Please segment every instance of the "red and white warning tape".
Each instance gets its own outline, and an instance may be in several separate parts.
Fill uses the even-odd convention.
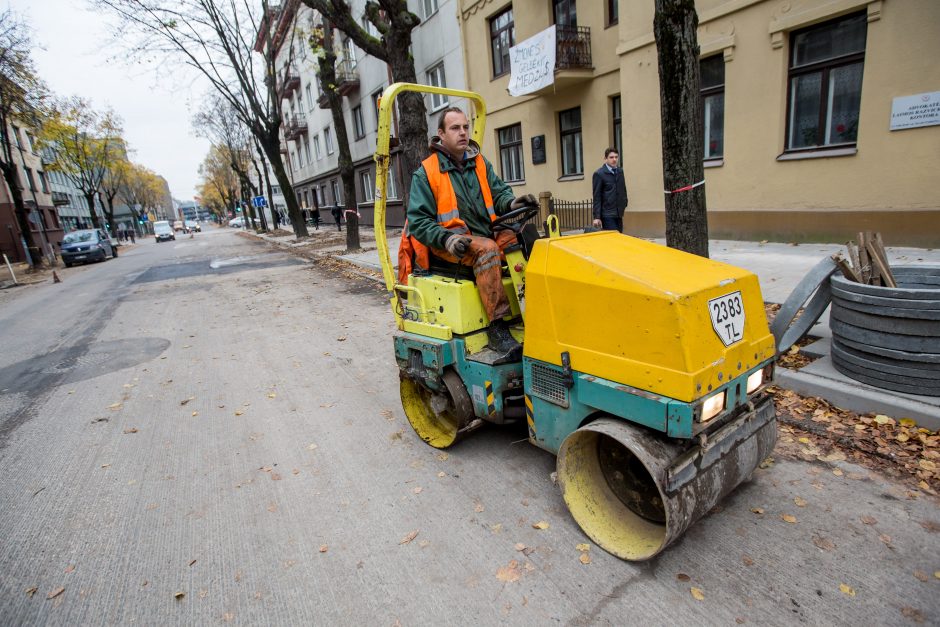
[[[702,185],[706,182],[702,180],[696,183],[670,191],[668,190],[664,190],[664,194],[674,194],[683,192],[691,190]]]

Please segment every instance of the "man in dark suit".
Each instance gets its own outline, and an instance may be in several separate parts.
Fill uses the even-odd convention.
[[[623,170],[618,167],[619,155],[616,149],[611,147],[605,150],[605,163],[593,175],[592,183],[593,197],[593,227],[623,232],[623,214],[628,203],[628,199]]]

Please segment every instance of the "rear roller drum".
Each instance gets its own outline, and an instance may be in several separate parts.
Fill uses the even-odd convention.
[[[446,391],[433,392],[419,383],[404,376],[400,376],[400,391],[403,409],[412,427],[419,437],[434,448],[442,449],[450,447],[462,437],[482,424],[479,419],[474,419],[471,399],[459,376],[451,370],[447,370],[442,377]]]
[[[771,451],[776,439],[776,422],[772,418],[751,429],[743,428],[708,452],[696,447],[691,449],[677,441],[618,419],[602,418],[570,434],[560,448],[557,461],[558,477],[564,498],[574,519],[588,536],[602,548],[614,555],[630,561],[642,561],[657,555],[750,475],[757,466]],[[763,411],[772,411],[772,405]],[[696,462],[688,463],[695,456]]]

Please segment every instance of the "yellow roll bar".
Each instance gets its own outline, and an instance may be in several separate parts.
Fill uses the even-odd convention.
[[[465,98],[473,104],[474,112],[467,112],[471,120],[472,129],[472,139],[478,144],[482,145],[483,132],[485,127],[486,111],[485,103],[480,95],[474,92],[409,83],[393,83],[384,90],[379,101],[378,135],[374,159],[376,163],[376,183],[374,213],[374,223],[376,243],[383,274],[391,305],[400,328],[402,308],[399,301],[401,292],[414,292],[406,286],[398,285],[389,250],[386,233],[386,202],[387,181],[390,167],[390,141],[392,113],[392,104],[400,93],[406,91],[444,95],[459,98]]]

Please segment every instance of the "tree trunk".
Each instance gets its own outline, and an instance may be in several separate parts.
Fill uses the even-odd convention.
[[[106,193],[105,195],[107,200],[107,207],[105,210],[105,216],[108,227],[110,231],[110,234],[115,235],[117,232],[114,221],[114,208],[113,203],[114,195],[110,195]]]
[[[410,190],[411,176],[427,156],[429,131],[427,124],[425,101],[421,94],[413,92],[401,92],[396,100],[399,117],[399,139],[401,143],[401,153],[399,157],[404,175],[402,183],[403,201],[407,207]],[[391,51],[389,62],[395,82],[418,83],[413,60],[410,53],[411,29],[403,34],[393,31],[389,33],[389,39],[393,42],[389,47]],[[399,44],[395,44],[395,40],[400,40]]]
[[[43,253],[35,243],[29,223],[28,216],[23,200],[15,166],[0,162],[0,168],[10,193],[17,223],[26,247],[24,260],[29,262],[35,267],[42,264]]]
[[[295,236],[299,239],[309,237],[308,231],[300,210],[296,196],[280,155],[280,142],[276,129],[272,140],[268,138],[259,142],[272,167],[275,177],[282,191]]]
[[[85,194],[86,201],[88,205],[91,217],[92,224],[94,229],[99,229],[101,225],[97,214],[94,200],[95,196],[95,192],[91,192]]]
[[[669,247],[708,257],[708,228],[703,163],[703,117],[700,92],[699,48],[696,33],[698,19],[693,0],[655,0],[654,34],[657,46],[660,86],[664,189],[674,192],[666,194],[665,203],[666,240]]]
[[[359,218],[355,187],[355,175],[348,138],[348,134],[342,108],[342,98],[334,87],[337,83],[335,66],[336,58],[332,35],[333,25],[325,20],[322,27],[323,33],[323,54],[318,64],[318,78],[329,103],[339,151],[338,160],[338,168],[343,184],[345,203],[345,215],[347,226],[347,251],[361,251],[359,228]]]
[[[273,218],[276,208],[273,196],[273,189],[270,180],[267,164],[265,157],[258,144],[257,140],[255,140],[255,145],[262,163],[263,169],[264,182],[268,200],[269,208],[273,220]]]
[[[262,177],[261,171],[255,158],[253,153],[249,150],[250,158],[258,177],[258,182],[259,188],[264,184]],[[262,206],[259,211],[262,229],[266,231],[269,230],[264,209]],[[260,192],[263,191],[259,189],[259,194],[263,196]]]

